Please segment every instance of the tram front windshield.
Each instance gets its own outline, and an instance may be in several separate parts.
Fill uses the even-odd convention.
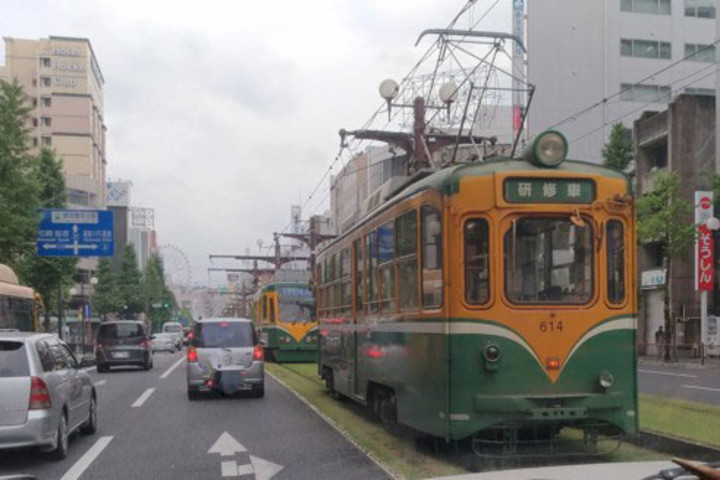
[[[301,287],[288,287],[279,289],[278,304],[279,316],[280,322],[293,323],[307,323],[312,321],[312,314],[314,307],[312,293],[309,289]]]
[[[510,301],[520,304],[583,304],[588,302],[593,294],[593,266],[592,229],[589,224],[579,225],[566,218],[522,218],[514,222],[506,233],[504,242],[505,256],[506,293]]]

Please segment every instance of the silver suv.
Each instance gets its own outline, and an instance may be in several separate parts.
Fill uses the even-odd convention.
[[[68,454],[68,436],[77,430],[85,434],[95,433],[97,424],[97,397],[92,381],[83,368],[89,365],[89,361],[78,362],[66,344],[52,335],[35,333],[3,332],[0,336],[0,449],[20,447],[36,446],[62,460]]]
[[[195,323],[193,334],[187,353],[187,379],[188,397],[192,400],[196,399],[199,393],[213,391],[230,395],[242,391],[248,391],[258,398],[264,396],[264,358],[262,346],[259,342],[252,323],[249,319],[229,318],[202,319]]]

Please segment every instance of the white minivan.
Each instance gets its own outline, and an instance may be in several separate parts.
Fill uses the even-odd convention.
[[[172,333],[175,337],[175,347],[177,350],[181,350],[183,345],[184,333],[183,325],[178,322],[167,322],[163,324],[162,331],[164,333]]]

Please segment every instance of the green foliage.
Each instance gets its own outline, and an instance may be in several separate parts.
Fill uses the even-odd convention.
[[[168,304],[167,297],[167,289],[164,278],[164,270],[161,259],[157,255],[153,255],[148,261],[143,276],[143,295],[149,318],[155,330],[159,330],[161,325],[165,322],[170,320],[171,316],[170,309],[164,305]]]
[[[95,287],[92,299],[93,307],[94,311],[101,315],[113,312],[119,312],[123,304],[119,293],[116,275],[112,268],[111,261],[107,258],[101,258],[98,263],[98,268],[96,275],[98,282]]]
[[[629,168],[634,158],[634,147],[632,141],[627,136],[625,126],[621,123],[615,123],[612,128],[609,140],[602,149],[603,162],[606,167],[625,173],[629,173]]]
[[[720,213],[720,175],[716,174],[717,173],[713,173],[709,175],[710,179],[711,190],[713,191],[714,204],[714,208],[715,216],[718,216]]]
[[[31,110],[26,104],[26,97],[20,84],[15,80],[10,83],[0,79],[0,263],[5,263],[17,268],[20,258],[24,255],[32,252],[38,219],[39,193],[36,164],[28,149],[28,131],[27,124]]]
[[[121,252],[120,266],[117,278],[118,293],[122,304],[120,308],[121,315],[126,318],[134,318],[140,313],[145,310],[145,306],[142,289],[142,275],[139,269],[136,255],[132,245],[126,245]]]
[[[33,252],[25,255],[19,260],[18,272],[23,282],[31,286],[42,295],[46,306],[46,315],[49,315],[53,305],[59,308],[57,304],[61,292],[65,292],[73,283],[73,277],[77,262],[76,258],[52,258],[40,257]],[[43,149],[37,159],[34,170],[39,190],[39,208],[66,208],[66,189],[61,160],[58,159],[52,150]]]
[[[680,181],[679,177],[676,173],[661,172],[655,176],[653,191],[646,194],[637,201],[638,224],[637,228],[639,239],[644,242],[660,242],[663,246],[663,255],[668,261],[685,253],[686,248],[691,244],[695,237],[696,226],[690,221],[693,206],[685,200],[679,197]]]

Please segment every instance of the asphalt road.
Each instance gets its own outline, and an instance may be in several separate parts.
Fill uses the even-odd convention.
[[[186,396],[184,353],[155,355],[155,369],[148,372],[129,369],[100,374],[90,371],[99,396],[99,427],[96,435],[86,436],[76,434],[71,438],[69,458],[59,462],[52,461],[36,450],[0,451],[0,475],[25,473],[36,475],[40,480],[108,479],[209,479],[228,478],[265,480],[274,479],[370,479],[387,478],[382,470],[282,386],[266,376],[265,398],[233,397],[207,398],[190,402]]]
[[[716,405],[720,405],[720,367],[715,365],[711,366],[689,368],[675,365],[668,365],[661,362],[644,361],[638,366],[639,392],[644,393]]]

